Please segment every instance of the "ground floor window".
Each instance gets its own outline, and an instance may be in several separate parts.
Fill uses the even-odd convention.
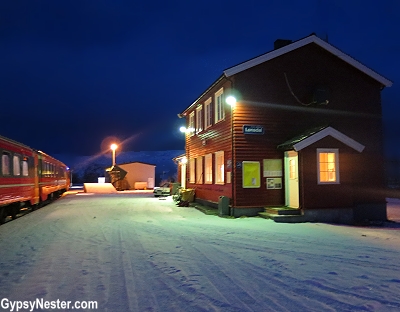
[[[195,183],[195,159],[193,158],[194,159],[190,159],[189,164],[189,182],[191,183]]]
[[[220,151],[215,153],[215,183],[218,184],[224,184],[225,181],[224,176],[225,178],[225,174],[224,169],[225,171],[224,164],[224,152],[222,151]]]
[[[339,184],[339,149],[317,149],[318,177],[318,184]]]
[[[203,157],[201,156],[196,158],[196,183],[198,184],[202,184],[203,182]]]
[[[211,184],[212,182],[212,176],[213,172],[212,167],[212,154],[208,154],[206,155],[205,156],[205,161],[204,165],[205,175],[204,174],[205,179],[205,183],[207,184]]]

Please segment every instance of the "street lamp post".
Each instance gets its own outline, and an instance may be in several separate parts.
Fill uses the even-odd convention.
[[[111,144],[110,149],[111,147],[112,153],[112,166],[115,166],[116,164],[116,152],[115,152],[118,146],[115,144]]]

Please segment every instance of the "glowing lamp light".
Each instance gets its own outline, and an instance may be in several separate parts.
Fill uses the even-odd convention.
[[[112,151],[112,165],[115,166],[116,164],[116,157],[115,150],[119,147],[115,144],[111,144],[110,148]]]
[[[187,128],[183,126],[181,128],[180,126],[180,131],[183,133],[187,133],[194,132],[195,129],[190,127],[188,128]]]
[[[185,157],[183,157],[180,162],[182,163],[180,164],[186,164],[187,162],[187,158]]]
[[[226,99],[226,103],[231,106],[234,106],[236,103],[237,102],[235,97],[233,96],[228,96]]]

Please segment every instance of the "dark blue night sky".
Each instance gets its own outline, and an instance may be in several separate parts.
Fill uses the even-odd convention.
[[[330,43],[393,82],[393,86],[382,91],[386,143],[389,155],[400,155],[400,57],[400,2],[396,0],[368,1],[277,0],[217,1],[144,1],[100,0],[58,1],[31,0],[27,1],[2,1],[0,5],[0,134],[51,154],[71,154],[89,155],[99,153],[103,141],[111,135],[125,142],[124,151],[184,149],[183,135],[178,130],[183,121],[176,116],[188,106],[227,68],[273,49],[273,43],[277,38],[298,40],[314,32],[321,37],[327,36]]]

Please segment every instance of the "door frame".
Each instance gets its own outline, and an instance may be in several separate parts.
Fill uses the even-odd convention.
[[[182,163],[181,164],[181,186],[184,190],[186,187],[186,163],[184,162]]]
[[[298,162],[298,152],[293,150],[291,151],[286,151],[284,154],[284,161],[285,183],[285,206],[293,208],[299,208],[299,185]],[[294,162],[290,163],[292,159]],[[294,163],[294,168],[292,167]]]

